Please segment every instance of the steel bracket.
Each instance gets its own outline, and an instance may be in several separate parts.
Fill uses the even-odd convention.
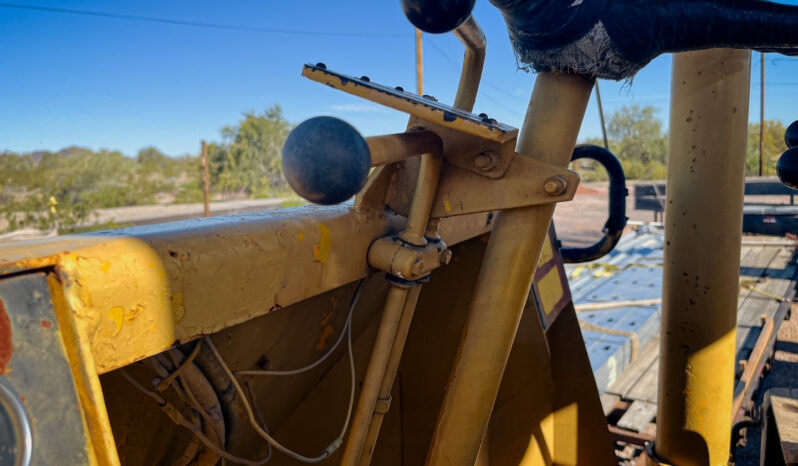
[[[578,173],[568,169],[550,165],[516,153],[512,157],[510,167],[503,178],[497,179],[489,179],[450,165],[444,165],[440,182],[430,216],[432,218],[442,218],[473,213],[501,210],[573,200],[580,179]]]

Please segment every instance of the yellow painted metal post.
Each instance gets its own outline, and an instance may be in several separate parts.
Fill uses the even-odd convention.
[[[203,180],[203,197],[204,213],[204,217],[210,217],[209,202],[210,198],[209,175],[209,168],[207,154],[207,144],[205,140],[203,140],[201,146],[202,144],[202,158]]]
[[[664,273],[659,375],[657,430],[654,452],[661,461],[681,465],[720,465],[728,462],[732,409],[738,288],[751,61],[751,51],[715,49],[705,51],[681,53],[674,56],[671,98]]]
[[[422,35],[421,30],[416,29],[415,39],[416,53],[416,67],[417,89],[417,94],[422,96],[423,92],[423,68]]]
[[[516,331],[530,288],[537,262],[552,216],[554,204],[508,210],[499,213],[485,256],[470,309],[469,320],[459,347],[458,355],[428,454],[427,465],[459,465],[474,464],[489,420]],[[544,162],[564,167],[568,165],[592,88],[593,80],[587,77],[562,74],[540,73],[537,77],[527,113],[517,144],[517,152]]]

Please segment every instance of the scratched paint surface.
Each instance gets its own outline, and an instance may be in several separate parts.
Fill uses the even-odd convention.
[[[355,281],[367,274],[366,253],[373,239],[400,231],[405,219],[390,212],[377,216],[354,215],[349,205],[335,206],[309,206],[177,222],[10,244],[0,246],[0,275],[43,267],[53,267],[58,275],[81,334],[88,341],[97,372],[105,373],[206,333],[213,333]],[[453,245],[487,231],[486,213],[441,220],[440,233],[447,244]]]

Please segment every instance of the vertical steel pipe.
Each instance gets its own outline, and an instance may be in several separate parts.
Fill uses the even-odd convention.
[[[660,349],[657,430],[654,452],[658,460],[680,465],[716,465],[728,462],[732,412],[738,284],[751,64],[751,52],[744,50],[715,49],[675,54],[673,60],[663,284],[662,325]]]
[[[470,309],[468,323],[459,346],[457,359],[450,380],[427,458],[428,465],[474,465],[488,424],[507,360],[530,288],[537,262],[554,208],[553,204],[538,206],[501,211],[498,216],[486,251]],[[563,74],[539,73],[537,78],[517,146],[517,152],[544,162],[563,167],[568,166],[594,82],[588,77]]]
[[[359,463],[360,466],[369,466],[381,427],[383,419],[390,406],[392,390],[399,366],[417,302],[421,289],[422,284],[415,284],[409,290],[386,368],[378,399],[381,409],[375,409],[370,423]]]
[[[357,464],[364,444],[383,380],[408,293],[410,288],[392,285],[389,289],[374,344],[352,421],[351,427],[342,458],[341,465],[353,466]]]
[[[398,236],[409,243],[419,246],[425,246],[427,242],[424,237],[429,217],[436,194],[442,166],[442,143],[437,138],[438,146],[434,152],[422,154],[418,175],[416,190],[414,194],[406,227]]]

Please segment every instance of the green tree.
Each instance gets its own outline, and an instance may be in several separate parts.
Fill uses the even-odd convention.
[[[787,148],[784,138],[785,127],[782,122],[774,120],[766,120],[763,142],[764,166],[764,175],[769,176],[776,176],[776,164],[779,157]],[[748,128],[746,162],[746,175],[751,176],[759,175],[759,149],[760,127],[760,123],[749,123]]]
[[[210,144],[208,148],[212,185],[221,192],[257,197],[263,197],[286,191],[286,183],[282,175],[281,158],[281,149],[292,126],[283,116],[280,106],[274,105],[260,115],[250,112],[244,114],[244,118],[235,126],[227,126],[220,130],[224,141],[220,144]]]
[[[652,106],[641,107],[637,105],[623,107],[610,115],[608,119],[607,132],[610,149],[622,163],[627,179],[664,179],[666,175],[667,145],[667,136],[663,130],[663,123],[656,117],[657,109]],[[582,175],[585,180],[598,179],[606,179],[606,175],[602,170],[595,168],[593,163],[580,161],[580,165],[583,169]],[[603,141],[599,138],[590,138],[585,142],[603,146]]]

